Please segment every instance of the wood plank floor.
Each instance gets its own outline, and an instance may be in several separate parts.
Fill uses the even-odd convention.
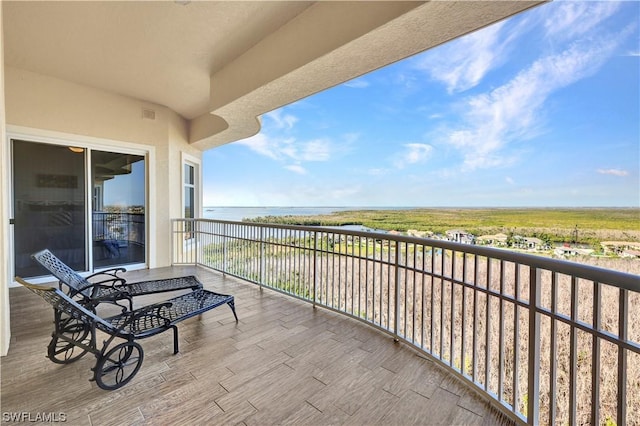
[[[10,289],[12,341],[8,356],[1,358],[1,409],[3,413],[30,413],[33,419],[38,413],[63,413],[66,423],[75,425],[212,424],[270,425],[281,424],[308,425],[490,425],[511,423],[490,407],[472,391],[432,363],[402,344],[394,344],[390,337],[359,322],[267,290],[262,291],[250,283],[196,267],[172,267],[126,273],[128,281],[196,274],[208,289],[234,295],[239,320],[236,324],[229,307],[223,306],[179,324],[180,353],[173,356],[171,331],[141,341],[145,357],[141,369],[130,383],[116,391],[104,391],[88,380],[96,360],[91,354],[69,365],[54,364],[44,357],[52,328],[52,310],[45,302],[23,288]],[[158,300],[157,295],[135,299],[140,306]]]

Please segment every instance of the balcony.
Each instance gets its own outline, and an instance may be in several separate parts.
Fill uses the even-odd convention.
[[[2,360],[2,409],[4,413],[63,413],[72,424],[216,423],[277,424],[524,424],[599,424],[609,421],[619,425],[639,423],[640,311],[640,283],[639,276],[481,247],[401,236],[315,227],[280,226],[204,220],[174,220],[172,229],[173,268],[128,272],[128,280],[196,274],[207,288],[235,295],[240,322],[236,324],[229,310],[217,309],[181,324],[181,354],[171,355],[171,338],[161,335],[142,341],[146,358],[135,380],[116,392],[104,392],[88,381],[93,361],[87,357],[63,367],[43,358],[52,326],[50,307],[22,289],[11,289],[13,339],[9,355]],[[149,296],[136,302],[143,305],[155,299]]]

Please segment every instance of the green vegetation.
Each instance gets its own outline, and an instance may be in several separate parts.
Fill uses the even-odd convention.
[[[411,230],[441,234],[450,229],[462,229],[477,236],[500,233],[537,237],[549,242],[575,242],[594,245],[607,240],[640,241],[640,209],[636,208],[479,208],[417,208],[396,210],[357,210],[336,212],[329,215],[307,216],[269,216],[244,220],[248,222],[274,223],[294,225],[327,226],[360,225],[375,229],[404,232]]]

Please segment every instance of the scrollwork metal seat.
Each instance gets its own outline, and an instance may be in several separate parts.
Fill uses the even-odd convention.
[[[91,309],[82,305],[59,289],[52,287],[31,284],[16,276],[16,281],[51,304],[54,308],[55,326],[47,356],[55,363],[66,364],[76,361],[89,352],[93,353],[97,358],[92,379],[101,388],[107,390],[117,389],[128,383],[140,369],[144,356],[143,350],[136,340],[156,335],[172,328],[174,341],[174,354],[179,352],[177,323],[225,304],[229,305],[237,322],[233,296],[216,293],[203,289],[199,289],[163,302],[124,312],[118,315],[102,318]],[[98,348],[96,336],[98,330],[107,334],[109,338]],[[123,343],[113,344],[116,338],[125,339]]]
[[[120,267],[99,272],[84,278],[54,255],[50,250],[46,249],[33,254],[32,258],[44,267],[59,280],[61,286],[66,286],[71,297],[79,296],[83,298],[83,306],[91,308],[103,302],[110,302],[115,303],[119,300],[127,300],[131,311],[133,306],[131,298],[135,296],[186,289],[196,290],[202,288],[202,284],[193,276],[144,281],[129,283],[117,274],[121,272],[126,272],[125,268]],[[96,278],[98,281],[89,281]]]

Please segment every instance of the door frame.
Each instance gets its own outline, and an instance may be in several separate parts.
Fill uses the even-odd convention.
[[[153,146],[101,138],[77,135],[19,126],[7,125],[6,136],[6,141],[9,146],[8,173],[10,180],[7,184],[8,188],[9,218],[14,219],[14,206],[13,181],[14,177],[13,164],[13,140],[19,140],[61,146],[72,146],[86,149],[85,160],[85,248],[88,270],[78,273],[86,276],[98,271],[112,267],[95,269],[93,266],[92,225],[91,205],[93,196],[93,186],[91,182],[91,150],[109,151],[119,153],[145,156],[145,201],[146,205],[145,244],[145,262],[137,264],[126,264],[127,270],[145,269],[154,263],[153,258],[155,254],[154,246],[156,238],[155,198],[151,190],[150,177],[155,175],[155,147]],[[10,248],[8,256],[11,277],[15,277],[15,266],[14,262],[15,246],[14,226],[10,223],[8,235]],[[51,275],[29,279],[33,283],[43,283],[52,281]],[[12,279],[9,287],[15,287],[20,285]]]

